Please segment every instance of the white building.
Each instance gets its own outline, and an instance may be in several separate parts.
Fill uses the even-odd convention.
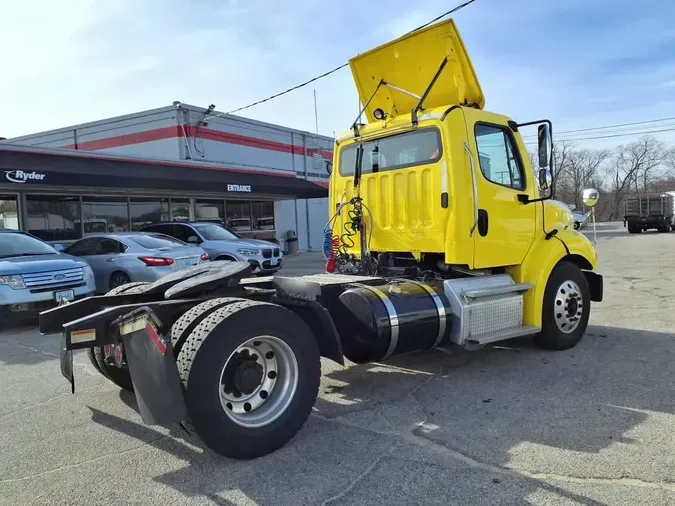
[[[323,227],[328,218],[327,199],[328,174],[325,161],[331,161],[334,139],[267,123],[219,113],[177,102],[170,106],[0,141],[0,170],[5,171],[0,186],[0,204],[6,213],[15,212],[18,216],[18,226],[46,240],[66,242],[98,230],[132,230],[148,222],[170,220],[214,220],[226,223],[243,236],[274,239],[283,244],[287,230],[297,231],[299,251],[321,249]]]

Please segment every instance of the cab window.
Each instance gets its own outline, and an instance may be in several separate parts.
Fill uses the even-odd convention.
[[[439,131],[435,128],[427,128],[409,132],[370,140],[363,142],[362,174],[367,174],[377,172],[433,163],[439,160],[442,154],[442,145]],[[340,163],[339,172],[341,176],[353,176],[355,167],[358,143],[343,147],[340,153]]]
[[[482,174],[491,182],[503,186],[519,190],[524,190],[523,168],[518,156],[510,133],[506,128],[490,125],[478,124],[475,129],[476,141],[479,157],[479,163]]]

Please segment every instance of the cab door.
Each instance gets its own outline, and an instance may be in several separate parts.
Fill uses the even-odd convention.
[[[518,199],[518,194],[532,194],[532,190],[526,186],[534,184],[533,177],[526,177],[525,164],[512,130],[504,124],[476,121],[473,127],[473,136],[470,131],[469,139],[474,142],[473,151],[476,156],[474,165],[475,181],[477,192],[478,221],[474,233],[474,268],[486,268],[521,264],[534,240],[536,223],[536,204],[523,204]]]

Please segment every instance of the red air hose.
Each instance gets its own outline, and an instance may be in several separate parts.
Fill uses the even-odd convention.
[[[338,235],[333,235],[331,241],[331,247],[329,255],[326,264],[325,268],[326,272],[331,273],[335,272],[336,264],[336,256],[339,249],[340,240]]]

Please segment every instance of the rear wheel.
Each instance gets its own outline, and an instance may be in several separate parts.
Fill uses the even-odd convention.
[[[87,354],[92,364],[102,375],[119,387],[130,392],[134,393],[133,385],[128,368],[125,366],[119,368],[113,365],[105,364],[103,347],[99,346],[87,350]],[[146,282],[130,282],[118,286],[110,290],[106,295],[116,295],[129,292],[134,292],[142,290],[148,283]]]
[[[178,356],[178,367],[185,394],[185,400],[190,425],[201,439],[213,450],[227,457],[244,459],[260,457],[279,449],[292,439],[308,418],[318,394],[321,366],[318,346],[309,328],[301,318],[290,310],[273,304],[246,300],[222,307],[204,318],[185,341]]]
[[[576,346],[585,332],[590,314],[590,291],[586,277],[581,269],[573,263],[566,261],[562,261],[553,269],[546,286],[544,296],[541,332],[535,336],[535,342],[542,348],[554,350],[565,350]]]
[[[183,314],[171,327],[170,336],[175,356],[177,357],[186,339],[203,319],[220,308],[235,302],[245,300],[245,299],[233,297],[220,298],[212,299],[202,302]]]

